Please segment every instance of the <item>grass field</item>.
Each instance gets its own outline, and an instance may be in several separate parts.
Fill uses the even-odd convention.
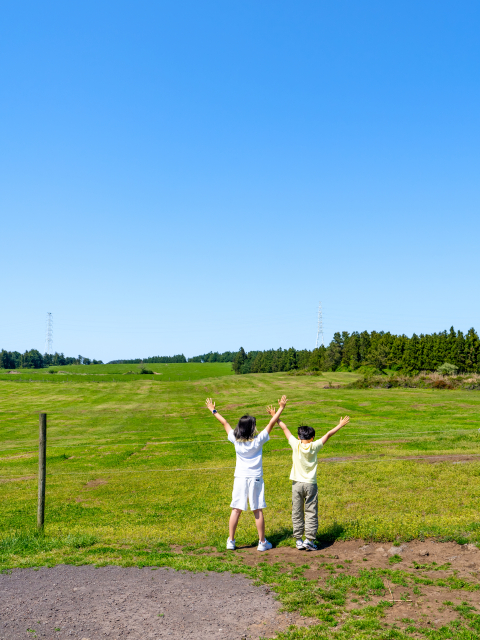
[[[354,538],[387,541],[435,536],[461,542],[480,542],[480,517],[478,512],[480,464],[473,456],[479,453],[480,396],[477,392],[406,389],[364,389],[324,388],[327,382],[342,383],[352,379],[352,374],[294,377],[282,373],[241,376],[219,375],[217,365],[212,365],[212,377],[194,379],[194,369],[177,373],[181,381],[148,379],[92,382],[79,375],[60,386],[36,381],[24,385],[0,380],[0,561],[2,568],[69,562],[163,563],[189,568],[230,568],[232,560],[195,555],[182,559],[159,556],[174,544],[193,550],[209,545],[224,547],[235,460],[234,449],[227,441],[222,427],[203,406],[206,396],[215,397],[219,409],[233,424],[245,411],[256,415],[259,428],[268,422],[264,407],[286,392],[289,400],[283,419],[294,430],[301,421],[315,427],[319,436],[336,424],[340,415],[350,414],[351,422],[321,451],[318,477],[320,498],[320,539]],[[279,546],[292,545],[289,472],[292,453],[278,427],[264,450],[267,537]],[[35,523],[38,421],[40,410],[48,413],[46,538],[29,535]],[[255,543],[256,535],[251,514],[242,516],[237,536],[237,544]],[[151,365],[156,371],[171,370],[191,365]],[[429,456],[451,456],[433,464]],[[199,376],[209,365],[197,365]]]
[[[130,382],[134,380],[143,380],[148,379],[165,382],[176,381],[191,381],[211,377],[233,375],[231,363],[203,363],[167,364],[157,363],[144,365],[146,369],[155,372],[154,374],[139,374],[139,365],[125,364],[99,365],[79,365],[55,366],[48,369],[32,369],[0,370],[0,381],[29,382],[65,383],[76,381],[79,375],[85,382]]]

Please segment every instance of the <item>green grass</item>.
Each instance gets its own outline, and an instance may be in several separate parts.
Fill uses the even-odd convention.
[[[480,542],[480,519],[478,512],[480,462],[431,464],[417,456],[478,454],[480,393],[476,392],[409,389],[324,389],[327,383],[338,384],[352,379],[352,374],[327,374],[317,377],[271,374],[242,376],[220,375],[196,379],[180,371],[183,381],[147,379],[91,382],[84,376],[73,375],[67,384],[0,382],[0,569],[64,562],[131,565],[140,564],[182,568],[240,571],[275,585],[285,606],[305,610],[312,591],[312,613],[322,621],[317,630],[287,632],[281,638],[403,638],[407,635],[385,635],[378,625],[384,605],[348,619],[340,631],[330,627],[340,614],[342,596],[362,587],[336,582],[322,585],[322,593],[307,585],[299,595],[300,578],[281,578],[282,570],[249,568],[240,561],[240,555],[212,557],[197,553],[210,544],[223,550],[227,529],[235,456],[222,428],[203,406],[206,396],[214,396],[220,411],[234,424],[247,411],[255,415],[260,428],[269,421],[264,408],[285,392],[290,399],[283,419],[294,431],[301,422],[314,426],[319,436],[336,424],[340,415],[350,414],[351,422],[321,450],[318,475],[321,518],[319,537],[325,540],[359,538],[386,541],[427,537]],[[291,450],[278,427],[264,450],[267,537],[277,545],[292,545],[290,481]],[[38,412],[48,413],[47,496],[45,537],[32,534],[36,515]],[[241,518],[236,543],[253,545],[257,536],[250,513]],[[194,555],[171,554],[170,544],[188,545]],[[440,577],[444,589],[470,587]],[[428,637],[467,640],[469,635]],[[415,584],[423,584],[417,568]],[[172,369],[191,365],[165,365]],[[202,372],[209,365],[196,365]]]
[[[47,369],[19,369],[12,373],[8,370],[0,369],[0,381],[19,382],[40,381],[50,383],[62,383],[76,381],[79,375],[84,381],[93,382],[129,382],[136,380],[149,379],[162,382],[181,381],[191,381],[220,376],[233,375],[231,363],[178,363],[166,364],[158,363],[145,365],[145,368],[157,374],[139,374],[140,365],[131,364],[53,366]]]
[[[284,419],[293,429],[302,421],[316,428],[319,436],[336,424],[340,415],[351,414],[351,424],[329,441],[319,457],[346,459],[319,465],[322,519],[320,535],[328,537],[351,537],[387,540],[433,535],[454,537],[461,535],[480,542],[480,522],[477,511],[479,463],[455,464],[449,462],[429,464],[412,456],[439,454],[477,454],[480,398],[475,392],[415,390],[371,390],[325,389],[322,378],[292,377],[282,373],[245,376],[229,376],[165,384],[148,380],[94,384],[80,380],[59,387],[35,382],[25,385],[1,382],[0,411],[0,439],[1,475],[0,493],[6,498],[1,503],[0,533],[33,526],[35,514],[35,480],[15,480],[35,476],[38,411],[48,412],[48,464],[47,531],[55,535],[65,532],[93,534],[109,540],[141,540],[153,537],[168,542],[210,544],[224,539],[235,457],[221,426],[202,406],[206,395],[216,397],[219,408],[233,424],[247,410],[257,416],[260,427],[268,422],[264,407],[285,391],[291,400]],[[263,451],[268,508],[267,514],[268,535],[286,538],[290,535],[290,450],[278,427]],[[252,519],[245,516],[239,530],[239,542],[251,541],[255,536]],[[86,483],[100,479],[105,482],[91,489]]]

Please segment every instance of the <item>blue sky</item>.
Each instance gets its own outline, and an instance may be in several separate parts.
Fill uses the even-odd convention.
[[[54,316],[54,348],[67,354],[109,359],[225,350],[315,346],[317,302],[322,299],[326,341],[337,330],[385,330],[408,334],[474,326],[480,331],[480,297],[478,293],[480,171],[480,5],[476,2],[280,2],[185,2],[19,2],[3,4],[0,25],[0,205],[2,246],[0,348],[21,350],[44,347],[46,311]]]

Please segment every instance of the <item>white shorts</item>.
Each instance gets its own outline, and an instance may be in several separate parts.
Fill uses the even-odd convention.
[[[266,508],[265,497],[264,482],[263,478],[256,478],[252,477],[248,478],[240,477],[235,477],[233,487],[231,508],[235,508],[244,511],[248,510],[247,499],[250,505],[251,511]]]

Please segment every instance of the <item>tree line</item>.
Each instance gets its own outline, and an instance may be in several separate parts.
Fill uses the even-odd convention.
[[[217,362],[233,362],[238,352],[227,351],[222,353],[216,352],[209,352],[209,353],[193,357],[188,359],[188,362],[204,362],[208,363]]]
[[[283,349],[247,352],[242,348],[235,354],[232,363],[235,373],[240,374],[298,370],[315,371],[349,371],[380,372],[386,369],[417,375],[420,371],[435,371],[447,362],[460,372],[480,372],[480,338],[473,327],[465,334],[461,331],[455,331],[453,327],[448,331],[430,334],[413,334],[410,338],[404,335],[396,335],[389,332],[336,332],[329,345],[310,350]]]
[[[183,354],[172,356],[155,356],[143,359],[115,360],[108,364],[121,364],[208,362],[232,362],[233,371],[238,374],[279,372],[284,371],[351,371],[380,372],[386,369],[417,375],[420,371],[435,371],[447,362],[460,372],[480,372],[480,338],[473,327],[466,334],[451,327],[449,331],[430,334],[396,335],[389,332],[336,332],[330,344],[311,350],[283,349],[247,352],[242,348],[238,351],[212,352],[187,359]],[[101,360],[91,360],[80,355],[76,357],[65,357],[63,353],[43,354],[33,349],[22,354],[17,351],[0,351],[0,368],[9,369],[22,368],[39,368],[51,366],[64,366],[70,364],[104,364]]]
[[[106,364],[130,364],[153,363],[186,363],[187,361],[186,357],[182,354],[178,355],[170,356],[155,356],[141,359],[141,358],[134,359],[112,360]]]
[[[2,349],[0,353],[0,369],[7,369],[32,368],[37,369],[52,366],[64,366],[72,364],[88,365],[93,364],[104,364],[101,360],[90,359],[79,355],[76,357],[70,357],[66,356],[62,353],[48,354],[41,354],[37,349],[26,350],[23,354],[17,351],[7,351]]]
[[[156,356],[145,358],[114,360],[107,363],[109,364],[130,364],[153,363],[179,363],[196,362],[201,363],[224,362],[233,362],[237,353],[235,350],[234,352],[228,351],[223,353],[215,352],[210,352],[206,354],[195,356],[187,359],[183,354],[171,356]]]

